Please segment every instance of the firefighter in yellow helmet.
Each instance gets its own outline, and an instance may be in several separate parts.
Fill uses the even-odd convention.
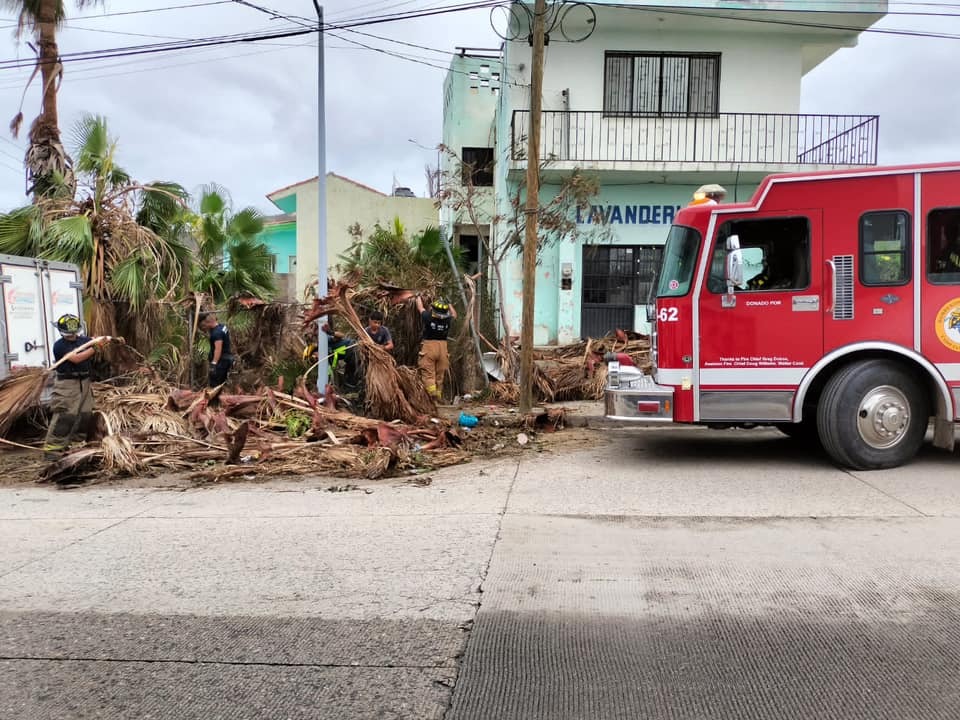
[[[438,299],[433,302],[429,309],[425,309],[422,298],[418,295],[416,299],[417,309],[421,316],[423,329],[422,343],[418,363],[424,385],[429,393],[438,400],[442,395],[444,377],[449,367],[449,358],[447,344],[447,339],[452,321],[457,315],[455,308],[443,299]]]
[[[44,445],[44,456],[47,461],[56,461],[73,440],[85,440],[92,422],[94,403],[91,381],[91,367],[96,348],[105,344],[110,339],[106,337],[93,338],[95,345],[81,350],[92,339],[82,334],[81,319],[75,315],[65,313],[54,324],[61,336],[52,347],[55,361],[66,360],[57,367],[50,405],[52,414]]]
[[[707,205],[716,205],[723,201],[726,195],[726,189],[717,184],[706,184],[698,188],[694,194],[690,206]]]

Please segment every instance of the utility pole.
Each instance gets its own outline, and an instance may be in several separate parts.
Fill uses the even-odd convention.
[[[325,138],[324,33],[323,9],[317,0],[313,0],[318,19],[318,282],[317,289],[318,297],[326,297],[328,293],[327,262],[327,241],[326,166]],[[324,396],[328,375],[328,352],[327,337],[321,327],[329,320],[325,316],[317,319],[317,352],[318,356],[317,377],[317,386],[320,396]]]
[[[529,125],[526,180],[525,235],[523,250],[522,316],[520,370],[520,412],[525,413],[530,411],[533,405],[533,382],[534,308],[536,275],[539,198],[539,155],[545,34],[546,0],[535,0],[531,42],[532,48],[530,103],[530,121]]]

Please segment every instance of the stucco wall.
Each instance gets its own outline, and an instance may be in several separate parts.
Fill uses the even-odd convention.
[[[282,274],[290,273],[289,258],[297,255],[296,242],[296,222],[286,222],[279,224],[267,224],[258,239],[269,247],[271,252],[277,257],[275,272]]]
[[[719,111],[723,113],[794,113],[799,112],[803,40],[796,36],[771,33],[764,35],[749,35],[726,33],[667,33],[609,29],[595,34],[582,43],[551,43],[545,60],[543,110],[601,111],[603,107],[604,58],[606,51],[695,52],[721,53]],[[510,79],[519,84],[529,84],[530,48],[524,43],[510,43],[511,63],[524,68],[514,72]],[[528,110],[529,93],[511,88],[509,109]],[[562,92],[569,88],[569,107],[564,106]]]
[[[496,58],[457,55],[453,57],[444,84],[444,116],[442,142],[460,158],[463,147],[494,147],[496,135],[495,130],[495,114],[501,83],[502,63]],[[477,188],[474,203],[480,224],[489,223],[493,215],[493,188]],[[447,153],[441,153],[440,166],[443,174],[442,181],[460,187],[458,161]],[[470,219],[465,211],[456,212],[447,204],[442,210],[442,220],[450,238],[455,237],[457,223],[469,223]]]
[[[388,196],[331,174],[327,180],[327,248],[328,270],[338,263],[338,257],[346,251],[352,240],[348,232],[350,226],[358,222],[365,235],[377,224],[391,225],[395,217],[399,217],[409,235],[413,235],[430,226],[438,226],[438,212],[431,198],[404,198]],[[318,246],[317,226],[318,222],[318,189],[316,180],[296,186],[297,238],[297,287],[301,290],[317,278]]]

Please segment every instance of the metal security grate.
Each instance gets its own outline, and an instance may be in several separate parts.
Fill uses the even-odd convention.
[[[634,328],[635,307],[646,303],[652,289],[656,273],[659,268],[663,250],[662,246],[640,246],[584,245],[582,259],[582,277],[581,336],[586,337],[601,337],[616,329],[630,330]]]
[[[854,316],[854,259],[852,255],[833,256],[835,277],[834,281],[836,294],[833,309],[833,320],[852,320]]]

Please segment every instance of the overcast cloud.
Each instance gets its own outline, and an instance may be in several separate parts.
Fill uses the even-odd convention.
[[[236,206],[253,205],[270,214],[277,211],[263,196],[275,189],[314,176],[317,168],[316,38],[305,36],[261,43],[69,64],[60,93],[61,125],[67,130],[84,111],[105,115],[119,143],[119,162],[139,180],[176,180],[190,189],[214,180],[230,189]],[[394,180],[421,195],[425,192],[424,164],[437,162],[434,148],[441,138],[443,70],[363,49],[337,37],[326,38],[327,168],[389,193]],[[960,141],[955,127],[960,91],[952,61],[960,54],[960,40],[906,38],[867,33],[856,48],[840,51],[807,76],[803,89],[803,111],[817,113],[880,114],[882,163],[960,159]],[[104,10],[73,14],[59,40],[62,53],[159,42],[157,38],[118,34],[131,33],[187,38],[286,28],[290,25],[233,2],[147,14],[101,17]],[[360,30],[444,51],[419,50],[342,32],[342,37],[406,54],[445,69],[455,46],[494,47],[500,42],[491,30],[486,9],[372,26]],[[0,142],[0,211],[24,203],[21,165],[25,139],[13,141],[5,131]],[[453,4],[452,0],[365,1],[329,0],[324,5],[328,21]],[[29,70],[0,70],[0,128],[15,114]],[[960,33],[960,18],[890,16],[877,27]],[[108,0],[106,13],[188,4],[191,0]],[[14,43],[11,23],[0,21],[0,59],[31,56],[27,47]],[[312,0],[257,0],[283,14],[313,17]],[[28,124],[39,108],[39,83],[28,94],[24,110]],[[937,11],[927,3],[919,7],[891,3],[891,10]],[[957,12],[945,1],[943,12]]]

